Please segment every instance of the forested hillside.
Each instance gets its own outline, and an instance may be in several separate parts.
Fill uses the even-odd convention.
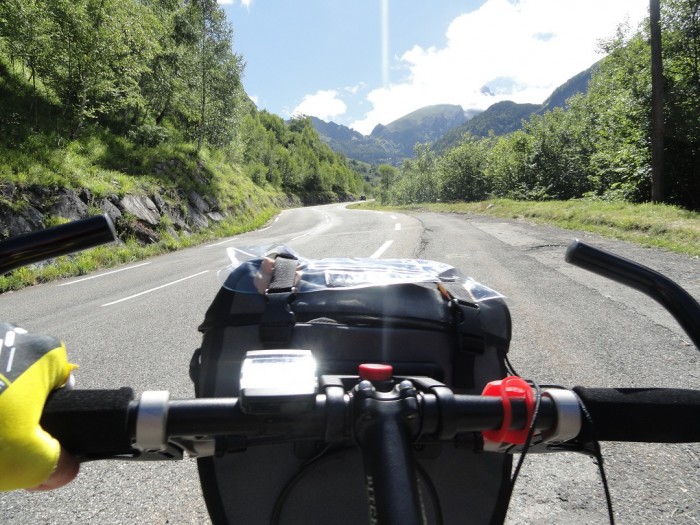
[[[416,148],[415,158],[405,162],[397,169],[387,165],[380,166],[381,182],[379,197],[382,201],[396,203],[477,200],[490,196],[532,200],[566,199],[581,198],[645,202],[651,200],[651,99],[650,38],[647,20],[646,28],[637,30],[621,27],[617,34],[602,44],[607,56],[594,69],[587,93],[570,98],[566,109],[559,108],[531,118],[522,129],[501,137],[478,137],[466,134],[459,145],[438,154],[426,144]],[[689,0],[664,0],[662,4],[662,31],[665,97],[664,106],[665,128],[664,172],[668,189],[667,201],[693,209],[700,209],[700,52],[700,3]]]
[[[292,201],[327,202],[359,195],[363,190],[363,179],[350,169],[344,157],[335,153],[320,140],[307,118],[285,124],[280,117],[259,112],[243,90],[244,58],[235,52],[233,29],[215,0],[1,0],[0,11],[0,238],[90,213],[108,212],[118,219],[120,231],[146,242],[257,214]]]

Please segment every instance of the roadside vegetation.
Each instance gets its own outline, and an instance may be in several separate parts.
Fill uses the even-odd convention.
[[[530,202],[576,199],[639,203],[651,201],[651,90],[649,22],[639,28],[620,27],[616,35],[600,44],[607,56],[595,66],[587,93],[570,98],[565,109],[559,108],[524,122],[522,129],[506,135],[481,138],[466,134],[459,145],[440,153],[428,144],[417,144],[414,157],[397,168],[387,165],[380,165],[376,196],[384,204],[410,204],[424,202],[480,201],[489,198],[506,198]],[[663,0],[661,21],[663,46],[665,143],[663,172],[667,187],[665,202],[700,211],[700,45],[700,2],[687,0]]]

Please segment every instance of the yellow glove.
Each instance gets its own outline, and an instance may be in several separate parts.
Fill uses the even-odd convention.
[[[25,330],[8,323],[0,323],[0,491],[37,487],[44,483],[58,467],[61,450],[60,443],[42,429],[39,423],[47,396],[51,391],[64,385],[68,379],[71,371],[75,366],[68,363],[65,346],[55,338],[28,334]]]

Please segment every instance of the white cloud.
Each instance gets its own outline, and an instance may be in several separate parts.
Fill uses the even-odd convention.
[[[217,0],[218,5],[231,5],[235,4],[235,0]],[[251,5],[253,0],[241,0],[241,5],[247,9],[249,9]]]
[[[307,95],[303,98],[302,102],[292,111],[292,115],[301,114],[318,117],[323,120],[328,120],[341,115],[347,111],[347,106],[339,97],[339,93],[334,90],[318,90],[315,94]]]
[[[415,46],[398,57],[399,65],[409,73],[404,81],[371,91],[366,98],[373,108],[350,126],[367,135],[377,123],[386,124],[414,110],[427,105],[447,103],[462,105],[466,109],[483,109],[500,100],[535,103],[542,103],[555,88],[602,57],[597,51],[597,41],[613,35],[617,26],[628,18],[633,27],[647,15],[648,0],[521,0],[516,2],[505,0],[487,0],[479,9],[455,18],[447,30],[447,45],[443,48]],[[496,96],[485,96],[480,89],[486,84]]]

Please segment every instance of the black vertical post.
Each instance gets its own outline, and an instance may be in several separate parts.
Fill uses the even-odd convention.
[[[664,92],[663,83],[662,48],[660,18],[660,0],[650,0],[650,28],[651,50],[652,96],[652,122],[651,141],[652,145],[651,158],[652,180],[652,201],[660,203],[665,202],[667,197],[667,190],[663,167],[664,161],[664,127],[663,104]]]

